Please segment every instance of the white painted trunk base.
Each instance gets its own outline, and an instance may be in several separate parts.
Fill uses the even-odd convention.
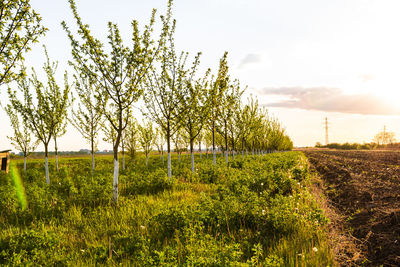
[[[94,172],[95,166],[95,162],[94,153],[92,153],[92,175]]]
[[[213,165],[216,165],[216,152],[214,148],[213,151]]]
[[[170,182],[172,174],[171,159],[171,154],[172,153],[168,152],[168,179]]]
[[[118,178],[119,168],[119,164],[118,160],[114,160],[114,167],[113,184],[113,198],[114,202],[117,202],[118,200]]]
[[[48,157],[45,157],[45,166],[46,182],[48,184],[50,184],[49,172],[48,163]]]
[[[26,171],[26,160],[27,160],[25,156],[24,158],[24,171]]]

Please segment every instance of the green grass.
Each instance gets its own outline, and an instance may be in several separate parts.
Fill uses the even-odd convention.
[[[14,161],[21,173],[21,183],[17,186],[10,175],[0,174],[0,265],[117,265],[152,266],[156,265],[209,266],[325,266],[334,264],[326,232],[327,219],[307,188],[310,178],[307,161],[303,154],[298,152],[289,152],[265,155],[261,157],[248,156],[243,160],[238,157],[229,167],[225,166],[224,158],[219,157],[216,168],[212,164],[212,158],[203,156],[201,161],[196,154],[196,174],[191,174],[189,157],[183,157],[181,164],[174,154],[173,163],[173,177],[170,182],[166,176],[166,169],[157,155],[151,156],[148,168],[144,163],[144,157],[140,157],[133,162],[127,161],[127,169],[120,172],[120,197],[117,206],[112,201],[112,157],[101,157],[97,159],[94,177],[90,171],[90,158],[60,158],[60,172],[54,171],[54,162],[50,161],[51,186],[46,185],[42,159],[29,161],[27,173],[22,172],[22,161]],[[21,205],[19,191],[25,188],[26,206]]]

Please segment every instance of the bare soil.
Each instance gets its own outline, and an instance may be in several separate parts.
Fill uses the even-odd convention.
[[[328,216],[331,220],[331,229],[335,236],[333,239],[336,243],[336,259],[341,266],[400,266],[400,152],[390,151],[368,151],[306,150],[304,152],[311,164],[311,168],[317,171],[322,181],[321,191],[326,197]]]

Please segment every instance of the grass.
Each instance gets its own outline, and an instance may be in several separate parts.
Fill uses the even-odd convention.
[[[299,151],[255,156],[247,156],[243,161],[240,157],[227,168],[222,157],[218,158],[217,166],[213,166],[211,157],[196,158],[196,175],[190,172],[190,157],[183,157],[181,163],[173,155],[173,177],[170,182],[166,176],[166,169],[157,155],[151,156],[148,168],[144,163],[144,157],[140,156],[133,162],[128,160],[127,169],[120,172],[120,197],[117,206],[112,201],[112,157],[98,157],[94,177],[90,173],[90,158],[60,158],[60,172],[54,171],[54,162],[50,160],[51,170],[51,186],[45,184],[43,160],[29,160],[27,173],[22,172],[22,161],[13,161],[21,173],[21,184],[25,189],[27,205],[24,210],[19,202],[16,187],[10,175],[0,175],[0,265],[117,265],[152,266],[157,265],[208,266],[326,266],[334,264],[326,229],[327,220],[309,190],[310,177],[306,158]]]

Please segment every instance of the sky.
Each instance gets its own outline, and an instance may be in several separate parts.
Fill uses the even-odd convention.
[[[258,97],[260,105],[265,106],[271,114],[279,119],[296,146],[313,146],[317,142],[325,143],[324,118],[329,118],[329,142],[370,142],[374,136],[386,126],[387,130],[395,133],[400,141],[400,106],[397,102],[400,97],[400,37],[398,33],[400,1],[394,0],[279,0],[175,0],[173,10],[177,22],[176,45],[178,50],[188,51],[192,57],[198,52],[202,52],[200,72],[210,68],[215,72],[220,58],[225,50],[229,52],[228,59],[232,78],[238,78],[242,85],[249,86],[244,99],[251,94]],[[83,21],[89,25],[93,34],[106,43],[108,21],[117,23],[126,44],[130,44],[131,20],[136,19],[141,26],[148,22],[153,7],[157,9],[156,29],[160,27],[159,15],[165,12],[168,0],[112,0],[76,0],[78,11]],[[63,19],[72,30],[76,29],[67,0],[31,0],[31,6],[43,17],[43,24],[50,30],[26,56],[26,65],[40,72],[44,62],[43,43],[47,46],[50,58],[59,62],[57,81],[63,85],[63,71],[69,68],[67,63],[71,58],[71,50],[68,38],[61,26]],[[77,150],[89,147],[73,127],[69,126],[65,135],[59,139],[59,150]],[[5,112],[1,111],[0,149],[12,148],[6,136],[13,135]],[[4,86],[0,91],[0,100],[3,105],[8,102]],[[98,149],[111,149],[111,145],[100,140]],[[142,117],[137,110],[137,117]]]

